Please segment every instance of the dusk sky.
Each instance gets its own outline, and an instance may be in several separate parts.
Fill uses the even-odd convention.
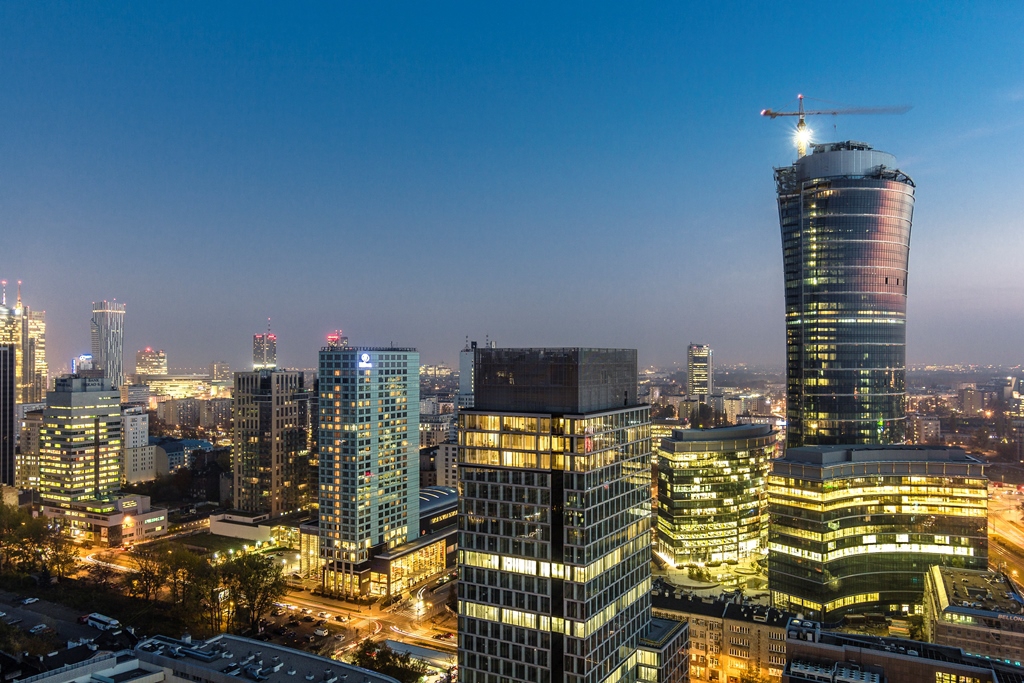
[[[810,107],[914,105],[907,115],[810,118],[816,140],[857,139],[892,153],[918,186],[909,275],[907,362],[1024,363],[1024,3],[991,3],[745,3],[395,3],[0,3],[0,278],[23,281],[24,300],[47,313],[50,367],[58,371],[73,354],[88,351],[90,302],[106,298],[127,303],[125,366],[134,367],[134,351],[147,345],[165,349],[172,367],[200,366],[221,358],[241,370],[250,362],[251,336],[272,318],[282,367],[312,367],[326,332],[339,327],[357,344],[416,346],[425,362],[454,362],[466,336],[496,339],[501,346],[577,345],[637,348],[643,364],[684,360],[688,341],[710,343],[718,363],[784,364],[782,259],[772,168],[794,161],[793,119],[764,120],[761,108],[792,110],[803,92]]]

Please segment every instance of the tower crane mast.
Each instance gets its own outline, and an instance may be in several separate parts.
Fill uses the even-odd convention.
[[[798,120],[796,130],[798,157],[806,156],[807,148],[810,137],[810,132],[806,125],[805,117],[820,115],[864,115],[887,114],[903,114],[910,110],[912,106],[861,107],[830,110],[818,110],[804,111],[804,95],[798,94],[798,110],[794,112],[781,112],[770,109],[761,110],[761,115],[773,119],[780,117],[797,116]]]

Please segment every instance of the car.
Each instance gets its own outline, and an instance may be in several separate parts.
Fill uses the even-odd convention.
[[[317,617],[318,616],[322,618],[330,618],[330,614],[324,611],[321,611],[317,613]]]
[[[79,624],[87,624],[90,615],[83,615],[77,618],[77,620]]]
[[[282,608],[278,608],[274,610],[273,609],[272,616],[281,616],[285,614],[286,610]]]
[[[317,636],[322,637],[329,635],[329,631],[324,627],[319,627],[314,630],[314,634]]]
[[[322,619],[318,620],[317,620],[315,625],[319,627],[319,626],[323,626],[326,624],[326,620]]]
[[[286,624],[286,625],[290,627],[294,627],[299,626],[299,620],[293,618],[289,620],[288,620]]]
[[[302,608],[301,611],[302,614],[312,614],[312,610],[309,608]]]
[[[341,633],[339,633],[334,636],[335,640],[341,641],[345,639],[345,635]]]
[[[450,640],[455,639],[455,634],[452,632],[448,632],[443,635],[444,639]]]
[[[34,604],[35,603],[40,599],[33,597],[22,599],[21,604],[26,605]]]
[[[335,621],[343,623],[347,621],[348,621],[348,617],[347,617],[343,615],[337,615],[334,617]]]
[[[302,617],[302,621],[311,623],[315,621],[314,617],[310,615],[306,615]]]
[[[282,626],[277,628],[272,632],[276,635],[281,636],[287,635],[285,634],[289,631],[286,627]]]
[[[46,624],[38,624],[30,629],[29,628],[29,633],[34,634],[39,634],[45,631],[49,628]]]
[[[434,634],[432,637],[433,639],[438,640],[445,639],[446,635],[446,634],[441,633],[439,634]]]

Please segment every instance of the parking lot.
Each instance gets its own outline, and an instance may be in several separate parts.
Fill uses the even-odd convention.
[[[28,631],[39,625],[46,625],[48,633],[60,640],[75,640],[83,638],[94,639],[100,632],[96,629],[77,622],[80,615],[71,609],[61,605],[41,600],[27,605],[22,603],[22,597],[6,592],[0,592],[0,612],[6,613],[0,620],[9,625]]]
[[[358,629],[352,628],[347,616],[341,614],[342,621],[337,620],[339,615],[291,605],[282,605],[275,608],[265,620],[259,639],[272,641],[291,647],[318,652],[327,656],[346,649],[367,633],[357,633]]]

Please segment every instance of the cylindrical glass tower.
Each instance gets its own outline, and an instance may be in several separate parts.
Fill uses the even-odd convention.
[[[787,352],[787,445],[903,444],[906,432],[905,355],[905,325],[908,259],[915,185],[908,176],[895,168],[895,157],[857,141],[814,145],[812,153],[788,167],[775,169],[784,260]]]

